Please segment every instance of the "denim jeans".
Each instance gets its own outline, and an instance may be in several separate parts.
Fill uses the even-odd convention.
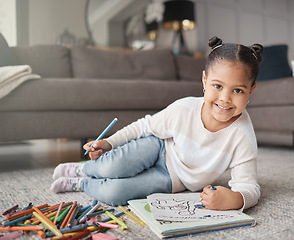
[[[165,163],[165,146],[164,141],[154,136],[148,136],[137,140],[133,140],[126,144],[103,154],[96,160],[92,160],[85,162],[84,171],[88,177],[81,181],[81,186],[82,190],[92,197],[111,206],[126,205],[128,200],[133,199],[145,198],[152,193],[171,193],[172,189],[172,184],[170,176]]]

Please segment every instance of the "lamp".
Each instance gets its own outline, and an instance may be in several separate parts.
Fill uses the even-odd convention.
[[[165,8],[163,19],[162,27],[166,29],[176,31],[173,42],[174,48],[173,50],[175,54],[187,54],[189,53],[186,46],[182,31],[193,30],[196,26],[194,11],[195,11],[193,2],[188,0],[173,0],[164,2]],[[176,42],[179,37],[179,49],[175,49]]]
[[[151,40],[152,40],[152,41],[156,39],[158,30],[158,22],[154,21],[150,23],[146,23],[145,21],[145,25],[146,37]]]

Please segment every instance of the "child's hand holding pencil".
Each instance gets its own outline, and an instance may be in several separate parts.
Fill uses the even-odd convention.
[[[89,157],[90,155],[91,160],[95,160],[99,157],[104,153],[112,149],[112,146],[107,142],[109,141],[103,140],[99,140],[97,141],[91,141],[87,143],[83,146],[84,149],[89,152]],[[94,145],[91,147],[92,143]]]
[[[103,137],[109,130],[117,121],[119,119],[115,118],[113,120],[104,130],[97,138],[95,141],[92,141],[84,145],[83,147],[86,151],[84,155],[86,155],[89,153],[91,160],[95,160],[99,157],[105,152],[111,150],[112,148],[111,144],[109,144],[106,140],[102,140]]]

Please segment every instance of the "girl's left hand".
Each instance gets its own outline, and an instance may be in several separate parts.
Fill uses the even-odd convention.
[[[199,195],[202,199],[202,203],[205,207],[206,208],[212,210],[226,210],[241,209],[243,206],[243,199],[242,195],[238,192],[235,192],[229,189],[222,186],[215,186],[217,190],[212,190],[210,185],[203,189],[203,192]]]

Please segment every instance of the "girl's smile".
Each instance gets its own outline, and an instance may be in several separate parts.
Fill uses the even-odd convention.
[[[236,63],[224,60],[220,60],[214,64],[211,68],[208,69],[208,75],[203,71],[203,86],[205,90],[204,101],[202,112],[202,120],[205,127],[209,130],[213,132],[220,130],[228,126],[240,116],[246,107],[250,94],[254,91],[255,85],[251,86],[253,81],[249,77],[246,67],[240,63]]]

